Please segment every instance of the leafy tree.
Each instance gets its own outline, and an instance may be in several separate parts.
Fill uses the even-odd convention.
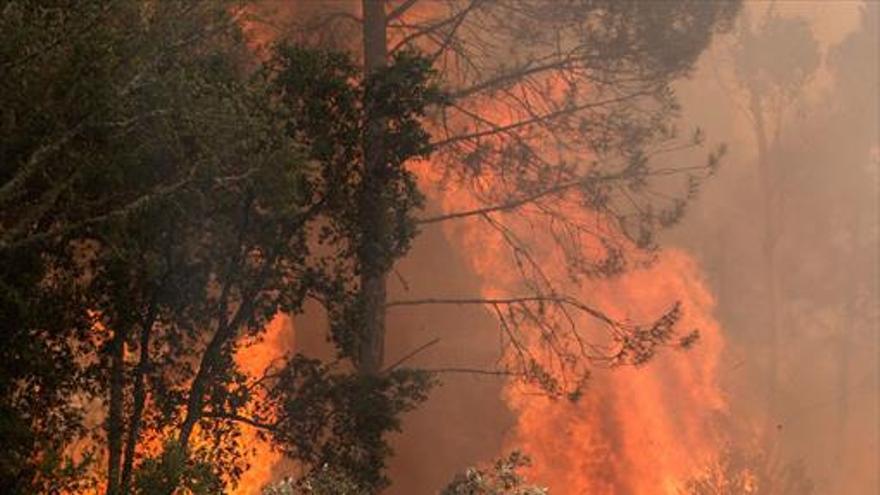
[[[348,56],[337,52],[307,49],[296,45],[281,45],[269,66],[268,76],[281,104],[290,112],[285,131],[303,143],[308,158],[316,164],[309,179],[322,194],[309,263],[313,280],[307,295],[320,300],[332,316],[330,335],[340,359],[351,359],[358,351],[360,326],[364,309],[354,277],[360,268],[351,266],[351,260],[369,249],[372,254],[363,258],[384,265],[404,252],[415,231],[408,213],[423,201],[413,175],[402,166],[409,159],[428,155],[428,137],[419,120],[429,103],[442,101],[442,96],[431,83],[432,72],[422,57],[402,52],[384,71],[361,78]],[[427,373],[403,368],[385,370],[380,374],[357,374],[341,363],[326,363],[296,355],[286,357],[266,373],[260,385],[266,396],[249,418],[285,453],[302,463],[307,470],[321,470],[323,465],[344,466],[344,474],[361,488],[375,490],[389,483],[383,472],[390,450],[384,434],[400,428],[400,415],[423,401],[433,382]],[[391,159],[384,174],[383,190],[377,191],[357,165],[363,156],[359,145],[367,129],[368,117],[379,114],[394,130],[385,151]],[[380,201],[397,216],[381,245],[369,244],[364,237],[366,202]]]
[[[578,284],[585,278],[614,275],[644,260],[638,249],[655,249],[654,232],[677,221],[704,178],[716,168],[722,149],[711,151],[706,162],[666,168],[654,164],[655,155],[703,143],[702,132],[683,139],[673,125],[679,109],[671,84],[688,73],[714,33],[729,26],[739,2],[467,1],[440,2],[363,0],[360,16],[325,6],[282,32],[300,44],[328,44],[327,32],[358,32],[361,57],[360,67],[340,60],[338,55],[299,58],[298,51],[282,51],[279,80],[285,102],[298,116],[289,132],[308,140],[331,188],[325,217],[320,220],[322,250],[334,254],[318,262],[330,280],[318,298],[328,312],[333,342],[361,376],[385,378],[389,370],[385,357],[387,311],[433,304],[483,305],[497,314],[510,351],[499,370],[474,370],[522,377],[554,395],[577,398],[593,364],[643,364],[661,345],[692,342],[692,335],[679,340],[676,325],[683,309],[670,300],[670,309],[655,320],[632,325],[579,297]],[[406,255],[415,234],[446,221],[476,221],[506,240],[511,268],[519,273],[521,292],[493,299],[471,294],[389,301],[387,279],[396,261]],[[411,174],[412,162],[429,156],[442,181],[434,185],[467,191],[476,207],[432,216],[421,212],[424,202]],[[554,239],[552,248],[563,255],[570,281],[553,278],[536,259],[535,237]],[[598,355],[577,320],[586,318],[605,330],[611,345]],[[551,357],[534,355],[526,344],[531,334],[545,335]],[[600,254],[583,249],[586,243],[599,245]]]
[[[18,263],[4,275],[13,334],[21,338],[10,351],[15,365],[1,383],[12,392],[3,427],[12,432],[24,424],[36,439],[23,435],[4,459],[9,492],[48,490],[77,465],[42,473],[74,443],[94,445],[107,470],[87,466],[109,493],[169,493],[177,489],[211,493],[234,482],[245,466],[238,437],[243,426],[259,428],[289,454],[313,467],[330,462],[346,464],[364,486],[380,486],[387,451],[383,433],[399,427],[399,414],[423,399],[431,380],[423,373],[399,369],[382,376],[366,376],[293,355],[262,377],[249,377],[235,367],[234,352],[259,335],[275,313],[296,311],[306,293],[322,298],[342,315],[332,330],[341,355],[351,355],[356,311],[344,259],[366,245],[359,239],[357,205],[366,200],[352,152],[366,114],[381,114],[398,129],[397,164],[428,152],[428,137],[418,121],[426,105],[441,96],[428,82],[431,73],[421,57],[405,53],[383,74],[354,83],[353,65],[343,56],[285,46],[267,66],[253,70],[228,5],[211,2],[165,2],[156,5],[133,1],[102,5],[97,11],[68,12],[63,4],[43,10],[26,2],[4,11],[11,37],[22,49],[8,52],[8,64],[20,71],[22,85],[10,85],[5,153],[10,165],[4,191],[20,201],[18,211],[4,211],[2,255]],[[96,108],[84,125],[60,131],[41,128],[32,113],[32,100],[59,114],[85,112],[92,103]],[[411,175],[400,168],[383,200],[404,212],[422,201]],[[28,93],[33,86],[59,87],[84,70],[92,74],[77,83],[89,90],[56,101]],[[34,42],[28,30],[47,36],[58,58],[17,60]],[[317,233],[317,243],[340,249],[310,258],[307,241],[317,214],[332,221]],[[103,428],[87,437],[85,412],[105,412]],[[412,233],[403,217],[390,238],[403,249]],[[27,413],[36,399],[42,399],[50,415],[35,418]],[[112,93],[121,82],[132,85],[122,94]],[[27,346],[36,335],[56,337]],[[22,460],[34,465],[23,475]],[[26,18],[28,9],[44,15]],[[60,187],[56,176],[70,179]],[[45,372],[40,365],[57,363]]]
[[[13,2],[2,9],[4,45],[2,64],[14,77],[4,79],[2,216],[3,310],[12,346],[3,349],[3,429],[23,431],[4,456],[3,486],[8,493],[50,491],[60,473],[45,473],[44,466],[65,465],[46,460],[65,456],[72,442],[87,443],[84,414],[106,406],[105,435],[95,431],[90,442],[106,451],[105,487],[108,493],[130,493],[139,464],[144,471],[137,479],[162,480],[170,488],[187,473],[176,468],[178,460],[216,468],[224,483],[233,482],[242,469],[232,413],[252,399],[231,357],[246,337],[258,335],[277,311],[295,311],[305,292],[305,222],[318,203],[305,174],[307,167],[296,143],[281,132],[285,116],[272,101],[267,83],[245,65],[250,58],[238,32],[233,5],[214,2],[127,2],[97,2],[82,10],[65,3]],[[146,435],[174,437],[174,444],[150,461]],[[212,439],[214,448],[193,447],[193,436]]]
[[[529,465],[529,458],[518,452],[513,452],[506,457],[496,461],[491,471],[474,468],[467,469],[464,473],[456,475],[453,481],[442,491],[440,495],[545,495],[549,492],[544,488],[526,484],[524,479],[518,471]]]
[[[643,325],[625,325],[565,291],[532,258],[533,247],[516,236],[517,220],[541,217],[568,237],[556,239],[575,278],[616,274],[626,267],[630,247],[652,248],[655,229],[673,223],[718,155],[712,152],[707,166],[681,167],[687,185],[681,197],[659,206],[647,192],[652,181],[671,172],[652,168],[651,155],[669,151],[677,135],[671,123],[678,109],[670,84],[687,73],[713,33],[735,14],[737,3],[554,2],[531,0],[450,2],[427,17],[417,16],[421,1],[363,1],[363,67],[336,53],[281,45],[264,66],[248,55],[237,27],[238,5],[210,1],[94,2],[85,8],[61,0],[48,3],[24,1],[7,2],[0,12],[4,77],[0,183],[1,307],[13,346],[2,351],[3,431],[22,431],[2,463],[4,488],[11,492],[46,491],[80,467],[54,461],[87,435],[106,452],[102,484],[109,493],[215,490],[234,483],[243,469],[241,427],[256,427],[286,453],[304,463],[316,484],[325,465],[345,466],[338,475],[372,494],[385,487],[386,433],[399,427],[399,416],[423,400],[433,381],[427,373],[384,362],[386,308],[435,304],[482,304],[499,310],[500,323],[522,337],[534,327],[562,338],[558,362],[577,379],[562,384],[513,337],[517,351],[505,372],[536,382],[551,393],[577,395],[591,361],[640,364],[673,338],[680,306]],[[505,236],[527,293],[494,301],[477,297],[388,302],[385,278],[421,228],[449,220],[479,220]],[[237,369],[233,356],[279,312],[297,312],[305,296],[325,304],[339,361],[329,364],[290,355],[256,378]],[[425,201],[409,165],[430,156],[447,178],[444,183],[470,191],[480,208],[431,217],[420,214]],[[610,330],[617,347],[604,357],[577,351],[578,327],[565,325],[572,311],[593,318]],[[593,259],[578,248],[580,237],[589,233],[585,214],[600,224],[604,255]],[[84,414],[90,407],[106,411],[101,431],[87,431]],[[510,110],[510,123],[479,109],[488,103]]]
[[[324,466],[320,469],[316,470],[306,477],[299,480],[288,478],[268,487],[262,491],[263,495],[336,495],[340,494],[351,495],[359,495],[369,493],[369,491],[364,489],[345,475]]]
[[[620,348],[650,347],[661,342],[637,342],[648,333],[629,329],[565,291],[565,284],[548,277],[532,256],[535,247],[517,237],[517,220],[543,218],[543,223],[563,233],[555,237],[574,278],[619,274],[634,246],[653,247],[653,232],[680,217],[688,194],[664,204],[652,201],[648,185],[659,177],[680,172],[692,195],[705,172],[717,165],[718,153],[711,153],[708,165],[671,170],[653,170],[651,156],[668,151],[677,136],[672,123],[678,110],[671,82],[687,75],[714,32],[728,26],[739,5],[735,2],[549,2],[536,0],[436,2],[367,0],[362,3],[363,18],[327,8],[288,30],[289,35],[306,41],[325,40],[314,26],[355,27],[362,33],[363,72],[368,75],[384,71],[393,59],[413,49],[425,55],[447,96],[421,120],[431,133],[432,161],[446,179],[440,185],[468,190],[479,208],[435,216],[419,215],[417,201],[407,204],[388,202],[385,176],[389,174],[388,190],[399,190],[393,171],[398,168],[397,157],[385,155],[397,127],[382,114],[368,115],[357,145],[366,198],[359,203],[362,245],[351,261],[362,314],[356,362],[361,373],[378,374],[384,363],[385,315],[388,308],[432,304],[482,304],[509,312],[516,331],[544,324],[562,340],[573,344],[577,330],[565,328],[554,316],[579,312],[615,329]],[[394,261],[406,253],[390,233],[399,228],[401,216],[422,230],[445,221],[483,221],[486,228],[506,234],[514,267],[519,265],[525,293],[494,301],[473,297],[434,298],[416,301],[387,301],[385,280]],[[591,232],[600,238],[605,253],[597,258],[582,251],[580,241]],[[507,371],[533,378],[543,374],[533,360],[524,359]],[[585,212],[601,226],[599,232],[588,229],[574,212]],[[509,115],[503,122],[491,114],[494,109]],[[592,360],[583,353],[571,357],[583,363]],[[626,351],[615,357],[629,362]],[[560,151],[550,153],[548,142]]]
[[[754,130],[762,205],[763,227],[761,246],[764,263],[763,272],[766,306],[767,365],[769,374],[767,395],[768,405],[772,416],[778,413],[779,352],[782,347],[779,335],[786,323],[781,305],[779,260],[780,256],[779,240],[784,230],[783,218],[785,182],[791,180],[779,163],[784,127],[787,115],[818,68],[820,61],[819,47],[808,23],[803,19],[784,17],[775,12],[771,1],[762,18],[754,20],[748,15],[743,16],[734,53],[734,72],[741,87],[745,90],[746,110]],[[773,432],[772,426],[766,431]]]
[[[175,442],[170,442],[164,446],[161,455],[156,458],[146,460],[138,471],[133,492],[146,495],[157,495],[167,493],[177,493],[177,490],[185,490],[185,493],[196,495],[210,495],[222,492],[223,486],[222,480],[216,475],[216,471],[210,464],[203,461],[193,461],[185,449]]]
[[[544,495],[548,493],[546,489],[528,484],[519,471],[529,465],[528,457],[518,452],[514,452],[496,461],[490,470],[469,467],[464,473],[458,473],[440,495]],[[322,469],[317,470],[307,477],[299,481],[286,479],[264,490],[262,495],[336,495],[340,494],[355,495],[370,493],[357,483],[326,464]]]

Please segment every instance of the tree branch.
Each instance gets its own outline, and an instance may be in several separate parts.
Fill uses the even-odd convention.
[[[600,311],[570,297],[553,295],[536,295],[534,296],[527,296],[504,298],[429,298],[391,301],[385,304],[386,308],[402,306],[414,306],[435,304],[440,305],[512,305],[534,303],[549,303],[569,306],[588,314],[608,325],[615,328],[620,324]]]
[[[484,119],[480,119],[485,123],[490,124],[492,128],[482,131],[451,137],[431,144],[435,149],[464,140],[468,140],[507,132],[531,125],[552,120],[567,115],[592,108],[597,108],[613,104],[620,103],[639,97],[648,95],[646,92],[641,91],[614,98],[586,103],[579,105],[573,105],[551,112],[539,115],[533,115],[532,117],[505,125],[498,125]],[[462,108],[456,106],[456,108],[466,114],[470,113]]]
[[[544,197],[559,193],[584,183],[584,179],[577,180],[563,183],[524,197],[511,200],[506,202],[477,209],[454,212],[416,220],[416,224],[423,225],[440,222],[448,220],[457,219],[497,212],[512,210],[533,202]]]
[[[394,370],[406,361],[410,359],[421,352],[440,342],[440,338],[436,338],[422,345],[410,352],[405,355],[397,361],[383,370],[382,373],[387,373]]]
[[[400,5],[387,14],[386,19],[386,24],[399,17],[400,17],[407,11],[417,3],[420,1],[418,0],[404,0]]]
[[[450,35],[455,32],[466,16],[479,4],[481,0],[471,0],[470,4],[459,12],[445,19],[426,26],[412,26],[417,28],[416,32],[411,33],[406,36],[393,47],[389,51],[389,53],[394,53],[411,42],[419,37],[429,35],[448,25],[453,24],[454,26]],[[437,43],[442,46],[444,42]],[[411,27],[405,25],[402,27]],[[432,58],[436,58],[437,54]]]
[[[47,158],[60,149],[78,133],[82,130],[87,120],[83,119],[78,124],[67,130],[60,136],[51,142],[42,145],[31,153],[27,161],[14,176],[0,187],[0,205],[5,204],[11,199],[16,189],[23,185],[37,170],[39,165]]]
[[[255,419],[232,413],[227,413],[212,411],[206,411],[201,414],[203,418],[228,420],[243,423],[256,428],[268,431],[275,431],[277,428],[277,424],[271,423],[265,423]]]
[[[504,377],[523,377],[527,374],[520,372],[516,372],[505,370],[489,370],[476,368],[454,367],[449,367],[445,368],[428,368],[423,370],[423,371],[434,374],[467,374],[482,375]]]

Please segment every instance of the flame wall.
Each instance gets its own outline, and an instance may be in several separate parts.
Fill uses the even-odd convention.
[[[507,447],[521,449],[533,457],[532,479],[549,486],[554,494],[644,494],[675,493],[679,483],[694,473],[715,454],[722,441],[717,421],[726,408],[716,377],[725,340],[712,314],[714,302],[696,262],[682,250],[665,250],[649,267],[636,269],[619,278],[589,282],[581,289],[581,297],[619,319],[650,322],[676,301],[681,301],[685,316],[679,324],[681,330],[700,329],[701,340],[695,348],[684,353],[665,348],[648,366],[597,371],[579,401],[554,400],[535,394],[533,389],[510,383],[505,387],[503,398],[516,417],[514,429],[507,435]],[[504,255],[507,249],[499,235],[479,222],[461,222],[447,225],[446,232],[453,244],[466,254],[472,269],[482,280],[482,292],[486,297],[509,293],[517,287],[516,272]],[[542,265],[548,273],[564,281],[566,268],[552,249],[543,251]],[[465,195],[448,192],[441,201],[447,211],[461,210],[468,202]],[[581,321],[586,329],[590,322]]]

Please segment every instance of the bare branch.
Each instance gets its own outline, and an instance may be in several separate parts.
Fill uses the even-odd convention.
[[[202,413],[202,418],[228,420],[245,424],[260,429],[268,431],[275,431],[277,428],[277,424],[273,423],[265,423],[259,420],[236,414],[212,411],[206,411]]]
[[[509,211],[534,202],[544,197],[560,193],[584,183],[584,179],[578,179],[578,180],[562,183],[530,195],[508,201],[498,204],[470,210],[454,212],[427,218],[416,220],[416,223],[422,225],[463,218],[497,212]]]
[[[413,27],[417,30],[406,36],[390,49],[388,53],[394,53],[418,38],[424,36],[429,36],[441,29],[449,25],[454,25],[448,36],[447,40],[452,37],[465,18],[482,0],[471,0],[471,3],[459,12],[438,22],[424,26],[413,26],[405,24],[401,24],[397,27]],[[443,46],[443,41],[438,41],[438,45]],[[440,54],[438,53],[431,58],[434,59]]]
[[[381,373],[388,373],[392,371],[398,367],[406,361],[412,358],[416,355],[425,350],[436,344],[440,342],[440,338],[436,338],[422,345],[410,352],[405,355],[400,359],[391,365],[385,368]]]
[[[535,202],[546,197],[562,193],[573,188],[591,183],[608,182],[625,178],[629,172],[627,168],[617,173],[599,177],[588,175],[572,180],[555,184],[535,193],[518,198],[513,199],[497,204],[475,209],[448,213],[416,220],[416,223],[421,225],[474,216],[482,216],[490,213],[510,211]],[[667,169],[663,172],[682,171],[687,170],[688,168],[680,169]]]
[[[492,128],[482,131],[452,137],[436,142],[432,143],[432,147],[437,148],[465,140],[476,139],[487,136],[508,132],[532,125],[550,121],[563,116],[592,108],[599,108],[610,105],[623,102],[647,95],[647,92],[636,92],[622,96],[599,101],[594,101],[577,105],[571,105],[555,111],[539,115],[534,115],[529,118],[501,126],[481,118],[482,122],[490,124]],[[458,107],[454,107],[467,114],[468,112]]]
[[[440,305],[512,305],[532,303],[549,303],[565,305],[575,308],[595,318],[612,327],[618,327],[619,323],[600,311],[570,297],[550,294],[552,295],[542,295],[502,298],[429,298],[391,301],[386,304],[386,308],[401,306]]]
[[[401,16],[417,3],[421,0],[404,0],[400,5],[387,14],[386,19],[386,23],[391,21]]]
[[[428,368],[423,371],[434,374],[462,374],[483,375],[501,377],[525,377],[527,373],[520,372],[516,372],[505,370],[498,370],[458,367],[449,367],[445,368]]]

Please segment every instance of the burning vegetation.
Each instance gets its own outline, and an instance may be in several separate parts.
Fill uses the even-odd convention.
[[[67,1],[6,0],[0,11],[0,316],[5,327],[0,359],[0,491],[12,494],[340,494],[413,493],[525,495],[870,493],[877,488],[877,378],[877,155],[877,27],[877,5],[848,5],[852,25],[818,24],[816,11],[773,2],[665,0],[177,0]],[[818,388],[830,383],[833,411],[820,417],[836,424],[829,435],[784,436],[805,400],[794,379],[823,348],[836,357],[814,362],[831,370],[808,376]],[[723,98],[701,101],[710,73]],[[816,446],[835,441],[837,465]]]

